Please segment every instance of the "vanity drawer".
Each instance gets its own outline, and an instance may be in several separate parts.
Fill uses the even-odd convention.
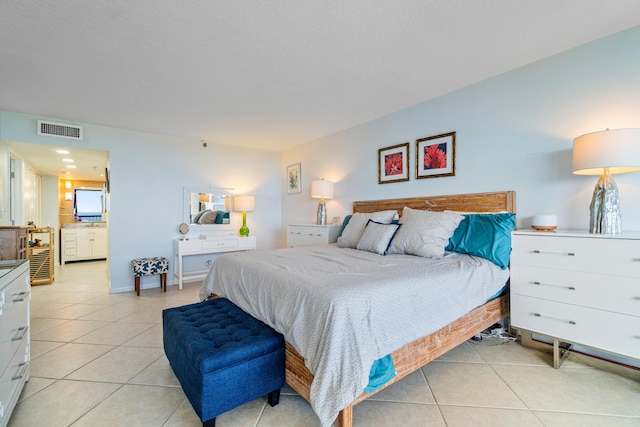
[[[545,236],[533,236],[519,235],[513,240],[511,260],[511,264],[520,266],[525,265],[559,269],[574,270],[640,278],[640,241],[636,240]]]
[[[202,241],[202,249],[205,250],[219,249],[223,250],[224,249],[238,247],[238,238],[232,238],[234,239],[214,240]]]
[[[512,270],[510,284],[512,294],[519,294],[538,298],[632,315],[640,315],[640,284],[637,278],[590,273],[577,271],[561,270],[524,265],[520,265]]]

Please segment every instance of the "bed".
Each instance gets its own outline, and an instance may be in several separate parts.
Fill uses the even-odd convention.
[[[431,260],[406,254],[382,255],[357,250],[336,248],[334,244],[315,247],[259,251],[224,255],[216,260],[203,284],[201,296],[213,293],[227,297],[246,311],[284,334],[286,339],[286,382],[312,405],[323,425],[351,426],[354,405],[406,376],[500,320],[508,316],[508,293],[489,299],[486,294],[504,288],[509,271],[479,257],[449,253],[441,259]],[[442,212],[447,211],[483,213],[498,212],[515,212],[515,192],[498,192],[354,202],[353,211],[360,214],[388,211],[402,212],[423,211]],[[369,393],[362,391],[367,383],[368,369],[362,369],[386,354],[391,354],[396,374],[380,387]],[[447,307],[446,316],[436,315],[426,323],[412,321],[412,310],[398,310],[404,299],[424,298],[419,304]],[[418,293],[405,282],[413,281],[402,276],[414,270],[420,272],[425,262],[429,262],[429,286],[423,286]],[[489,278],[487,288],[477,292],[466,283],[477,280],[467,276],[470,265],[480,265]],[[459,280],[463,290],[450,301],[426,295],[429,291],[441,296],[440,289],[456,285]],[[451,283],[439,279],[439,271],[450,271],[453,264],[460,266],[460,278]],[[385,297],[390,303],[387,311],[380,309]],[[459,294],[469,294],[470,299],[458,302]],[[298,320],[306,317],[310,325],[301,326]],[[260,264],[272,272],[266,274],[258,270]],[[324,282],[321,290],[316,284]],[[374,278],[368,271],[376,271]]]

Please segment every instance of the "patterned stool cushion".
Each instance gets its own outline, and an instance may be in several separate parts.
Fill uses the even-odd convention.
[[[155,257],[153,258],[141,258],[132,260],[131,264],[131,268],[134,276],[142,276],[159,274],[168,272],[169,260],[163,257]]]

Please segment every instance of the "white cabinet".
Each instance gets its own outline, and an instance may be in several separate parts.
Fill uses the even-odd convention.
[[[640,359],[640,233],[630,233],[618,235],[597,235],[570,231],[551,233],[517,231],[513,233],[511,263],[511,325],[554,338],[554,367],[559,365],[559,342],[580,344],[628,357]]]
[[[239,251],[252,250],[256,249],[256,236],[239,237],[232,232],[228,233],[219,233],[211,235],[202,235],[200,239],[179,239],[174,241],[175,277],[178,281],[179,289],[182,289],[182,285],[184,281],[200,280],[204,278],[208,271],[207,269],[185,272],[183,270],[183,257],[188,256],[212,254]]]
[[[106,227],[81,227],[79,228],[63,228],[61,242],[61,263],[63,264],[69,261],[99,259],[103,259],[107,257],[107,231]]]
[[[292,247],[319,244],[327,244],[336,242],[341,229],[341,225],[327,225],[305,224],[292,224],[287,226],[287,247]]]
[[[0,426],[6,426],[24,385],[29,378],[30,348],[30,325],[29,312],[30,290],[29,262],[25,260],[0,262]]]

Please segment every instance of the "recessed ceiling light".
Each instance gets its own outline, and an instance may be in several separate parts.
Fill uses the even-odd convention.
[[[61,154],[68,154],[71,153],[67,150],[62,149],[58,149],[57,148],[56,153]]]
[[[77,167],[74,165],[66,165],[67,168],[75,169]]]
[[[65,158],[63,158],[62,161],[64,162],[73,163],[74,161],[73,159]]]

